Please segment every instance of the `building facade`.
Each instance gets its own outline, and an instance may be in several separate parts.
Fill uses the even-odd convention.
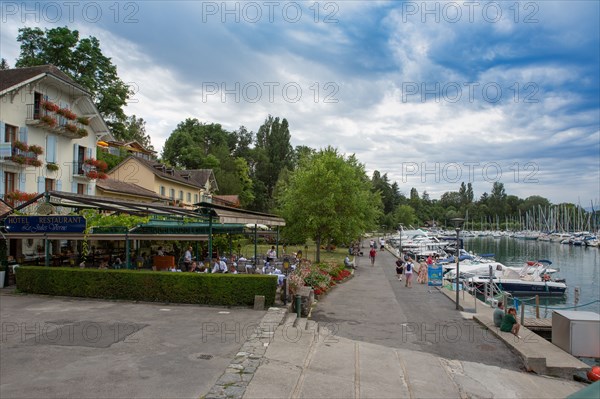
[[[95,106],[90,93],[54,66],[44,66],[11,69],[0,71],[0,195],[8,204],[13,204],[35,194],[53,190],[92,195],[96,195],[94,172],[96,167],[89,161],[95,158],[97,142],[100,138],[111,138],[109,130]]]

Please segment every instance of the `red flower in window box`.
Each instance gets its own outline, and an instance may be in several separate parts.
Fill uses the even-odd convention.
[[[64,126],[65,130],[66,130],[73,133],[76,133],[78,128],[77,127],[76,125],[69,123],[68,123]]]
[[[87,172],[85,176],[89,179],[92,180],[94,180],[98,178],[100,173],[95,170],[90,170],[92,171]]]
[[[25,202],[30,200],[34,198],[39,194],[35,193],[30,193],[22,192],[18,190],[16,190],[6,194],[5,198],[10,201]]]
[[[57,123],[56,119],[50,116],[46,115],[45,115],[40,118],[40,121],[51,127],[53,127],[57,125]]]
[[[43,151],[42,147],[41,147],[37,145],[33,145],[29,146],[28,150],[36,155],[42,155],[44,151]]]
[[[57,110],[56,113],[70,120],[75,120],[77,119],[77,115],[70,110],[66,108],[61,108]]]
[[[52,112],[57,112],[60,108],[58,105],[53,103],[49,101],[41,101],[40,105],[45,109]]]

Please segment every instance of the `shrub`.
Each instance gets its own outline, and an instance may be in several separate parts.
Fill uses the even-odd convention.
[[[21,291],[27,293],[93,298],[135,300],[140,301],[182,303],[229,306],[253,306],[255,295],[264,295],[266,307],[274,304],[277,282],[276,276],[265,275],[213,274],[181,273],[128,270],[106,270],[92,269],[52,268],[29,266],[24,266],[16,269],[17,288]]]

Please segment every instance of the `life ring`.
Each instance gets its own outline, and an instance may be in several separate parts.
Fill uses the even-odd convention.
[[[587,376],[589,380],[594,382],[596,381],[600,381],[600,366],[594,366],[587,372]]]

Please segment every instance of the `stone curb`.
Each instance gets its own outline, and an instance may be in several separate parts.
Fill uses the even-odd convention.
[[[260,363],[269,345],[274,338],[276,328],[283,322],[285,316],[288,312],[288,308],[277,308],[271,307],[268,311],[250,337],[246,340],[225,371],[209,391],[203,398],[208,399],[219,399],[242,398]]]

